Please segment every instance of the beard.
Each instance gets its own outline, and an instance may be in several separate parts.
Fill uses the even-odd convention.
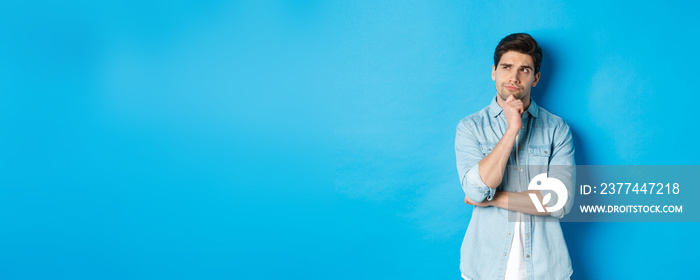
[[[524,93],[522,88],[519,89],[522,91],[511,92],[506,89],[504,85],[503,84],[497,92],[501,99],[504,101],[509,97],[507,96],[513,95],[513,97],[517,99],[522,100],[525,98],[526,94]]]

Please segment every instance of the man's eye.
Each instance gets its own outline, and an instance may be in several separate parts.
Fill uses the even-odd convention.
[[[529,73],[530,70],[526,68],[525,68],[521,70],[525,73]]]
[[[507,66],[503,66],[503,69],[508,69],[511,67]]]

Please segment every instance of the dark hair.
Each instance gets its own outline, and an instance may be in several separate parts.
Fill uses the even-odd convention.
[[[539,73],[542,59],[542,51],[533,37],[525,33],[514,33],[503,38],[496,47],[494,55],[494,65],[498,65],[500,59],[503,54],[509,51],[515,51],[532,56],[535,69],[535,73]]]

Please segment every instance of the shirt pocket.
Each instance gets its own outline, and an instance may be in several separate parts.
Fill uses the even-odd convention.
[[[551,147],[547,145],[547,146],[541,145],[543,146],[529,146],[529,153],[528,166],[546,166],[549,164],[549,160],[551,155]]]
[[[493,143],[480,143],[479,145],[484,156],[484,157],[492,152],[492,151],[495,146],[495,144]]]

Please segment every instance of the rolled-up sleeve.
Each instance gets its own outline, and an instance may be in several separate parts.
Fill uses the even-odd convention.
[[[569,213],[573,206],[575,193],[576,172],[574,155],[575,149],[574,149],[572,133],[569,127],[566,123],[563,123],[557,127],[554,133],[553,149],[549,164],[549,172],[548,177],[556,178],[562,182],[567,189],[567,200],[563,208],[551,213],[551,216],[558,218],[562,218]],[[549,203],[554,204],[555,200]]]
[[[472,128],[463,120],[458,124],[457,129],[455,143],[455,149],[458,172],[462,188],[466,196],[471,200],[475,202],[481,202],[485,199],[489,201],[493,199],[496,189],[489,188],[483,181],[480,175],[478,163],[484,156],[474,135]]]

